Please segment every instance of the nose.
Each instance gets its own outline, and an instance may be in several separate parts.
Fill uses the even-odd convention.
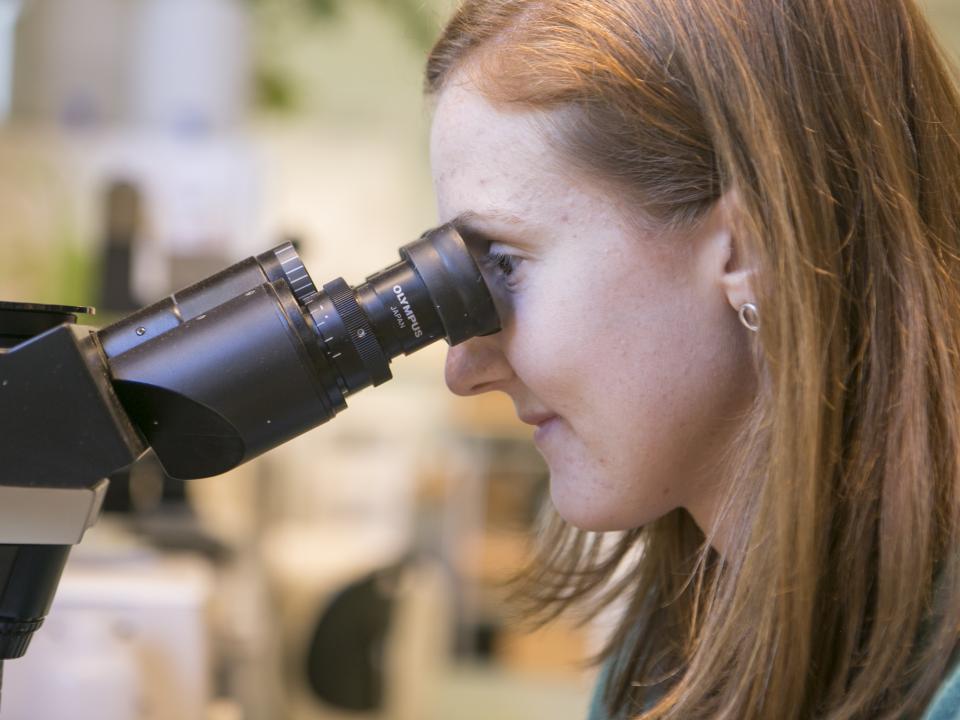
[[[495,390],[503,390],[514,374],[512,368],[502,350],[496,335],[481,337],[476,337],[448,349],[445,366],[445,380],[449,390],[458,395],[467,396]]]

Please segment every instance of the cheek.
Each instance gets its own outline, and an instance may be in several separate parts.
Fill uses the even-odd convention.
[[[576,294],[562,290],[567,284],[560,280],[527,288],[511,300],[510,321],[505,327],[505,352],[512,367],[523,384],[542,403],[559,414],[566,415],[579,404],[579,392],[584,378],[589,375],[590,369],[587,365],[591,354],[588,349],[593,344],[587,329],[589,321]]]
[[[646,523],[681,505],[695,503],[703,467],[710,467],[720,449],[715,443],[740,409],[749,360],[737,331],[735,315],[682,287],[659,288],[651,280],[634,292],[623,291],[624,285],[612,285],[602,294],[593,289],[582,294],[579,302],[564,303],[552,287],[517,304],[509,351],[517,375],[542,403],[565,418],[564,429],[542,448],[550,469],[552,493],[560,513],[576,525],[591,529],[621,529]]]
[[[626,395],[637,397],[648,385],[657,394],[663,350],[674,330],[669,313],[688,314],[677,310],[676,289],[657,290],[658,278],[650,277],[638,269],[613,266],[600,273],[595,263],[591,272],[582,272],[585,263],[567,263],[565,267],[539,273],[536,278],[508,301],[509,322],[504,325],[505,353],[521,381],[548,407],[573,421],[591,422],[598,428],[606,426],[607,420],[595,411],[617,407],[611,398],[626,400]]]

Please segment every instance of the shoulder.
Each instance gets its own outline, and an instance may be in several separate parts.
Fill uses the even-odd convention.
[[[608,662],[601,667],[594,689],[588,713],[587,720],[608,720],[608,716],[603,701],[603,697],[610,669],[610,663]]]
[[[626,720],[630,713],[625,709],[613,717],[609,714],[604,701],[605,692],[617,658],[613,657],[603,663],[597,678],[594,688],[587,717],[587,720]],[[665,690],[663,686],[657,686],[653,691],[653,695],[647,698],[645,709],[649,709],[662,695]]]
[[[923,720],[960,720],[960,663],[955,663],[951,671],[945,678],[923,717]]]
[[[956,662],[945,678],[923,716],[923,720],[960,720],[960,662]],[[608,679],[611,664],[608,660],[601,668],[595,687],[588,714],[587,720],[617,720],[609,717],[604,706],[603,699],[604,690]]]

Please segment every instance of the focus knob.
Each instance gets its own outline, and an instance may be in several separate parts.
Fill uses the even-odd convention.
[[[278,247],[273,251],[280,264],[282,271],[292,290],[294,295],[300,304],[304,305],[315,297],[318,291],[307,271],[295,247],[289,242]]]

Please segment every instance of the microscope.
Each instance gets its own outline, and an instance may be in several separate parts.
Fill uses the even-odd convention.
[[[94,312],[91,308],[0,302],[0,661],[22,657],[50,607],[71,548],[97,520],[111,474],[129,465],[151,448],[169,476],[184,480],[221,474],[329,420],[346,407],[346,396],[391,379],[390,362],[444,337],[450,345],[500,330],[500,321],[487,286],[462,237],[451,224],[435,228],[399,250],[401,260],[352,287],[339,277],[317,288],[293,245],[288,243],[234,265],[98,331],[75,323],[79,314]]]

